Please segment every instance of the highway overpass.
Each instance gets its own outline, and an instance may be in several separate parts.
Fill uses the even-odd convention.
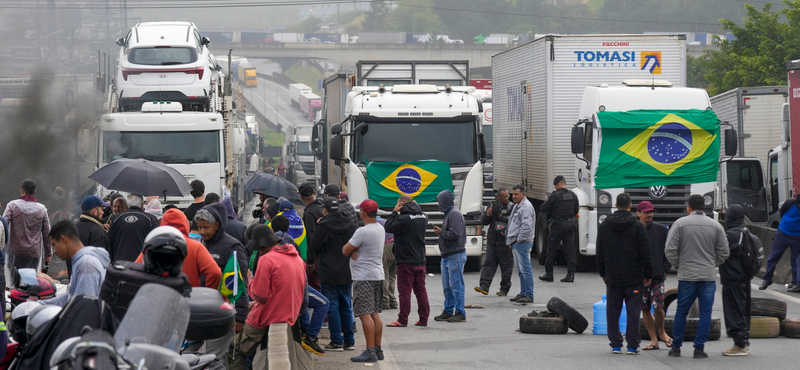
[[[218,56],[227,55],[229,49],[233,49],[234,55],[248,58],[285,59],[323,59],[346,65],[355,65],[358,60],[469,60],[471,68],[491,67],[491,56],[513,47],[513,45],[481,44],[431,44],[427,43],[401,44],[331,43],[212,43],[210,46],[211,52]]]

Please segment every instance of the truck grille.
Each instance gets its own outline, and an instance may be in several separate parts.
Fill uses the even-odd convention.
[[[689,185],[673,185],[667,187],[667,196],[660,200],[653,199],[649,193],[649,188],[626,188],[625,192],[629,194],[633,205],[637,205],[640,201],[651,201],[655,209],[653,220],[663,224],[670,225],[679,218],[687,215],[686,209],[687,201],[691,191]]]
[[[315,172],[315,166],[314,162],[300,162],[301,167],[303,172],[307,174],[314,174]]]

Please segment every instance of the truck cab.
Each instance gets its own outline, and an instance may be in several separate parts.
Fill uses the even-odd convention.
[[[773,228],[777,228],[780,222],[780,208],[786,200],[793,198],[792,185],[792,163],[790,141],[790,137],[789,103],[784,103],[782,111],[781,145],[776,147],[770,151],[768,155],[767,176],[769,183],[770,216],[767,225]]]

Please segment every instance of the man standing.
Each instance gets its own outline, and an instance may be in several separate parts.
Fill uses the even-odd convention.
[[[481,216],[481,221],[483,225],[490,225],[487,235],[487,243],[486,258],[482,267],[479,286],[474,288],[477,292],[487,295],[494,276],[499,264],[501,271],[501,278],[500,289],[496,294],[499,296],[506,296],[510,289],[511,285],[511,278],[514,259],[512,250],[505,242],[508,225],[508,217],[513,205],[509,200],[509,192],[504,188],[500,188],[496,194],[497,201],[496,205],[492,205],[487,209],[486,213]]]
[[[331,341],[325,348],[326,351],[332,351],[355,350],[355,341],[353,331],[352,292],[352,281],[349,258],[342,253],[342,248],[346,245],[358,227],[338,211],[338,201],[334,198],[325,198],[322,218],[319,222],[317,230],[309,245],[309,250],[315,253],[319,262],[319,279],[322,285],[322,292],[328,299],[330,304],[328,314],[329,326]]]
[[[231,198],[226,198],[220,202],[226,208],[227,221],[225,225],[225,229],[226,233],[230,235],[239,240],[242,245],[246,245],[248,241],[245,236],[245,232],[247,228],[245,224],[238,220],[234,208]]]
[[[667,227],[659,223],[653,222],[654,207],[650,201],[642,201],[637,206],[637,215],[640,222],[645,226],[650,247],[652,271],[651,283],[643,287],[643,296],[642,317],[649,334],[650,342],[643,350],[654,350],[659,349],[659,338],[664,341],[667,346],[671,347],[671,339],[665,331],[664,326],[665,319],[664,298],[666,273],[671,267],[664,253],[668,231]],[[654,311],[651,315],[651,305]]]
[[[375,201],[367,199],[361,203],[359,216],[364,222],[365,226],[358,229],[343,248],[342,253],[351,258],[350,265],[351,275],[353,282],[353,314],[361,319],[363,329],[367,347],[361,355],[350,358],[354,362],[374,362],[385,359],[381,348],[382,324],[380,317],[382,310],[382,302],[384,273],[382,263],[385,229],[376,221],[378,206]]]
[[[33,180],[27,179],[21,183],[20,192],[21,198],[8,203],[3,216],[9,224],[9,241],[6,253],[6,270],[8,274],[13,269],[32,268],[41,271],[39,260],[43,253],[45,266],[50,263],[52,252],[51,242],[49,237],[50,225],[46,207],[37,201],[34,196],[36,192],[36,184]]]
[[[433,225],[434,233],[439,236],[438,243],[441,256],[441,266],[442,282],[445,299],[443,313],[433,319],[437,321],[466,322],[466,312],[464,308],[465,296],[465,286],[463,278],[464,266],[467,258],[465,246],[466,240],[466,230],[464,218],[460,211],[454,205],[454,194],[448,190],[443,190],[437,196],[437,201],[440,209],[445,214],[441,228]]]
[[[419,321],[416,322],[415,326],[427,326],[430,310],[425,283],[426,274],[425,237],[428,219],[419,206],[410,196],[404,194],[399,199],[391,215],[386,218],[385,230],[394,234],[394,255],[397,266],[397,285],[399,296],[399,306],[400,310],[397,321],[386,325],[390,327],[407,327],[411,306],[411,291],[415,294],[418,306]]]
[[[506,241],[507,246],[512,250],[516,260],[516,264],[520,281],[520,292],[516,297],[509,299],[519,304],[529,303],[533,303],[533,292],[534,288],[532,267],[530,257],[534,234],[535,216],[535,212],[532,205],[526,196],[523,185],[518,184],[513,187],[512,194],[513,200],[515,204],[509,217],[508,230]]]
[[[704,351],[704,345],[707,340],[711,324],[711,315],[716,287],[716,275],[715,268],[723,263],[728,257],[730,252],[725,231],[719,223],[704,214],[704,199],[702,195],[694,194],[689,197],[687,209],[688,215],[677,220],[669,230],[665,253],[668,260],[678,271],[678,299],[673,328],[673,346],[669,353],[670,357],[680,357],[688,311],[694,301],[698,299],[700,313],[697,331],[694,341],[694,358],[707,358],[708,356]]]
[[[112,262],[121,261],[127,261],[134,262],[143,249],[143,244],[147,234],[159,225],[158,219],[153,215],[142,210],[143,200],[142,196],[134,194],[130,194],[127,198],[129,206],[128,210],[115,217],[110,226],[108,236],[109,252]]]
[[[800,281],[798,281],[798,274],[797,259],[800,258],[800,193],[795,198],[785,201],[780,210],[781,220],[773,242],[767,262],[767,267],[764,275],[762,284],[759,286],[759,290],[765,290],[772,284],[772,280],[776,267],[786,250],[790,248],[790,259],[792,283],[789,291],[794,292],[800,292]]]
[[[385,235],[382,260],[385,278],[382,296],[382,302],[383,310],[396,309],[398,308],[397,299],[395,294],[397,279],[397,264],[393,249],[394,249],[394,236],[391,232],[386,232]],[[377,220],[379,224],[385,228],[386,219],[378,217]]]
[[[325,187],[324,194],[328,197],[332,197],[336,199],[339,203],[339,212],[352,221],[357,225],[359,221],[359,213],[355,209],[352,204],[346,201],[342,201],[341,194],[340,190],[338,186],[334,184],[330,184]]]
[[[105,276],[106,267],[111,263],[106,249],[83,245],[78,235],[78,230],[74,223],[68,220],[62,220],[53,225],[49,236],[56,253],[62,260],[72,260],[74,264],[74,273],[70,278],[70,282],[67,293],[53,298],[41,301],[42,305],[49,304],[65,307],[72,298],[77,295],[83,295],[95,297],[99,296],[101,285]]]
[[[568,273],[560,282],[573,282],[577,263],[574,237],[579,209],[578,200],[574,193],[566,189],[566,181],[564,177],[559,175],[553,181],[556,191],[548,196],[545,202],[541,207],[541,211],[547,213],[551,224],[549,232],[545,262],[545,275],[539,276],[540,280],[548,282],[554,281],[553,268],[559,243],[563,242],[562,250],[567,261]]]
[[[89,195],[81,204],[82,213],[79,219],[76,223],[81,244],[101,248],[108,250],[108,243],[107,234],[103,227],[101,220],[104,214],[102,209],[109,205],[103,202],[101,198],[96,195]]]
[[[730,206],[725,214],[728,230],[726,234],[730,252],[730,256],[719,268],[720,279],[722,286],[722,297],[726,331],[729,337],[733,338],[734,344],[731,348],[721,353],[726,356],[749,356],[749,326],[751,315],[751,277],[743,270],[742,257],[749,233],[744,226],[744,208],[736,204]]]
[[[643,298],[642,293],[643,287],[651,284],[652,271],[651,256],[647,232],[643,224],[631,214],[631,200],[629,194],[621,193],[616,198],[616,212],[606,218],[599,228],[596,254],[599,273],[607,287],[607,310],[608,336],[613,354],[620,354],[623,339],[619,326],[619,322],[623,301],[627,307],[627,329],[626,334],[627,354],[634,355],[639,353],[640,336],[639,325],[639,313],[642,309]]]
[[[323,205],[320,199],[316,199],[314,185],[309,183],[304,183],[299,187],[298,192],[305,205],[305,209],[303,213],[302,219],[306,232],[306,240],[312,240],[319,221],[323,216]],[[315,252],[309,249],[306,261],[306,267],[308,278],[308,284],[321,292],[321,286],[317,272],[316,265],[316,259]]]

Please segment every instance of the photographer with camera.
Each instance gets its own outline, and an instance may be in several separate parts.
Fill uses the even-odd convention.
[[[511,279],[514,260],[512,251],[505,243],[505,237],[508,226],[508,216],[514,204],[509,201],[509,192],[504,188],[500,188],[496,195],[496,199],[481,217],[481,221],[483,225],[489,225],[486,258],[481,269],[480,286],[474,288],[474,290],[482,294],[487,295],[498,266],[501,268],[501,278],[500,289],[496,294],[499,296],[506,296],[511,288]]]

